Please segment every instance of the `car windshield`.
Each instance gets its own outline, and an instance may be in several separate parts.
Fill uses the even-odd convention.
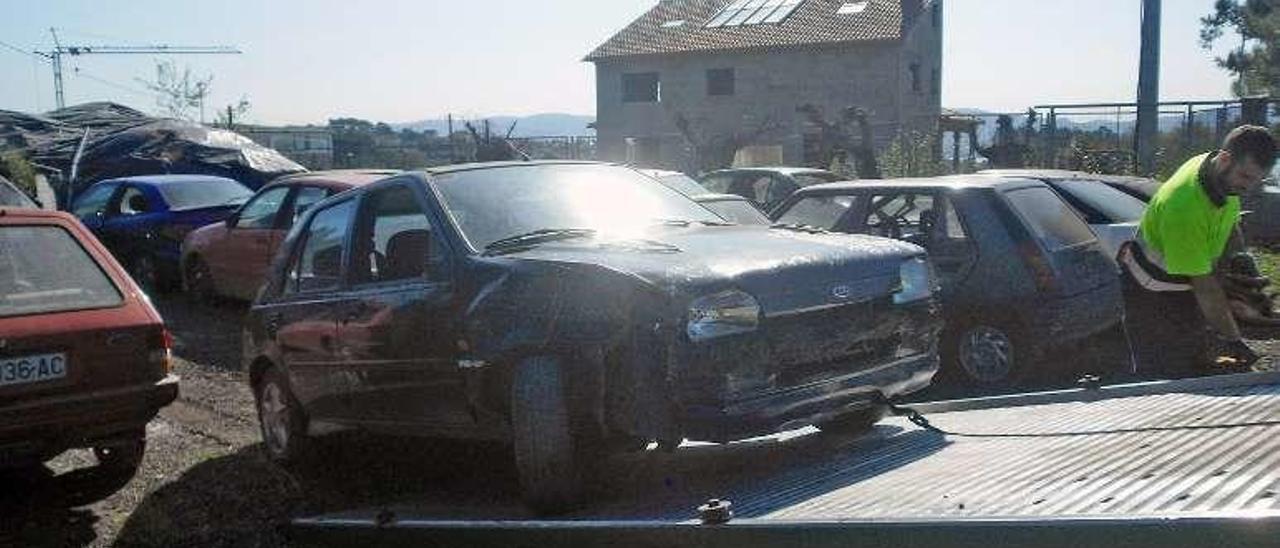
[[[1055,182],[1053,186],[1102,215],[1108,223],[1127,223],[1140,221],[1145,211],[1146,204],[1140,200],[1100,182],[1080,180],[1063,180]]]
[[[54,226],[0,226],[0,274],[0,317],[16,316],[118,306],[122,301],[121,293],[95,261],[66,229]]]
[[[662,222],[692,222],[723,223],[722,219],[687,197],[631,169],[604,165],[552,164],[508,167],[460,171],[437,176],[434,181],[445,207],[469,243],[478,250],[496,241],[541,230],[558,229],[588,229],[606,237],[638,237]]]
[[[175,210],[190,209],[227,205],[239,205],[244,203],[253,196],[253,192],[243,185],[230,179],[214,178],[166,183],[159,186],[160,191],[170,208]]]
[[[768,225],[772,222],[765,214],[753,205],[745,200],[733,200],[726,199],[704,202],[703,205],[728,221],[739,225]]]

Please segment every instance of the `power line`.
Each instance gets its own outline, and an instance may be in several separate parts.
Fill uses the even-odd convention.
[[[48,61],[45,57],[41,56],[34,52],[26,50],[4,41],[0,41],[0,45],[14,52],[39,59],[46,62]]]
[[[106,86],[137,95],[151,98],[155,98],[155,93],[141,90],[97,76],[84,70],[79,67],[75,67],[72,72],[77,76],[82,77]]]

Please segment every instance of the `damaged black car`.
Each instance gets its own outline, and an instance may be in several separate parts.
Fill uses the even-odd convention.
[[[401,435],[494,440],[511,443],[525,499],[537,511],[557,511],[577,502],[584,470],[610,452],[677,445],[684,439],[725,442],[807,426],[846,432],[868,428],[883,414],[883,400],[924,389],[937,371],[940,324],[935,275],[920,246],[871,236],[826,234],[804,227],[735,226],[688,198],[627,167],[582,162],[526,162],[454,166],[394,176],[314,205],[288,236],[246,323],[244,360],[256,395],[265,445],[274,458],[285,461],[306,457],[309,436],[349,428]]]

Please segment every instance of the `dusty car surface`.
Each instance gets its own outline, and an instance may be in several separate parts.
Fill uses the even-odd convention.
[[[690,199],[626,167],[580,162],[527,162],[457,166],[397,176],[329,199],[313,207],[292,231],[246,323],[244,360],[257,396],[264,439],[271,456],[284,461],[304,456],[308,435],[341,427],[414,435],[510,441],[526,500],[537,510],[562,510],[578,499],[581,474],[603,454],[656,441],[672,447],[683,438],[723,442],[813,424],[835,429],[864,429],[881,417],[881,400],[926,388],[936,371],[939,322],[933,276],[920,247],[866,236],[818,234],[806,229],[730,225]]]
[[[689,197],[726,220],[735,224],[764,225],[772,224],[770,218],[749,199],[735,194],[720,194],[711,192],[695,180],[680,172],[659,170],[640,170],[645,174],[656,179],[665,185]]]
[[[100,465],[94,469],[114,486],[120,487],[135,473],[144,453],[147,423],[177,395],[178,379],[169,372],[170,337],[160,317],[127,274],[89,232],[66,213],[0,208],[0,327],[0,468],[32,468],[68,449],[91,447]]]
[[[146,290],[168,290],[176,288],[180,280],[181,246],[186,236],[195,229],[224,220],[252,196],[252,191],[234,180],[221,177],[194,175],[155,175],[106,180],[95,184],[77,197],[71,210],[102,242],[128,270],[133,278]]]
[[[1124,191],[1106,184],[1104,178],[1081,172],[1050,170],[992,170],[981,173],[999,176],[1036,179],[1048,184],[1082,216],[1097,236],[1111,257],[1118,257],[1121,246],[1135,239],[1146,205],[1146,201],[1135,197]]]
[[[849,182],[809,187],[797,193],[776,212],[776,222],[841,232],[870,234],[901,239],[924,246],[939,271],[947,327],[943,342],[944,370],[954,381],[975,384],[1005,384],[1038,374],[1033,365],[1049,350],[1084,340],[1118,325],[1124,307],[1115,263],[1083,220],[1049,187],[1037,180],[977,175],[919,179]]]
[[[750,200],[764,211],[771,212],[793,193],[802,188],[814,185],[840,181],[846,178],[826,170],[798,167],[758,167],[756,168],[738,168],[713,171],[700,177],[699,182],[713,193],[740,195]]]
[[[327,197],[382,179],[397,172],[389,170],[349,170],[339,171],[313,172],[283,177],[267,185],[223,222],[209,225],[191,232],[183,243],[181,269],[184,287],[188,292],[203,298],[222,296],[248,301],[252,299],[262,284],[268,268],[287,232],[306,209]]]

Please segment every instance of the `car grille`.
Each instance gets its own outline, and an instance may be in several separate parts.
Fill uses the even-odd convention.
[[[871,367],[894,358],[901,343],[899,329],[905,318],[891,309],[889,304],[876,301],[787,316],[766,319],[763,329],[769,348],[771,359],[781,385],[799,384],[815,377],[836,373],[848,373]]]

